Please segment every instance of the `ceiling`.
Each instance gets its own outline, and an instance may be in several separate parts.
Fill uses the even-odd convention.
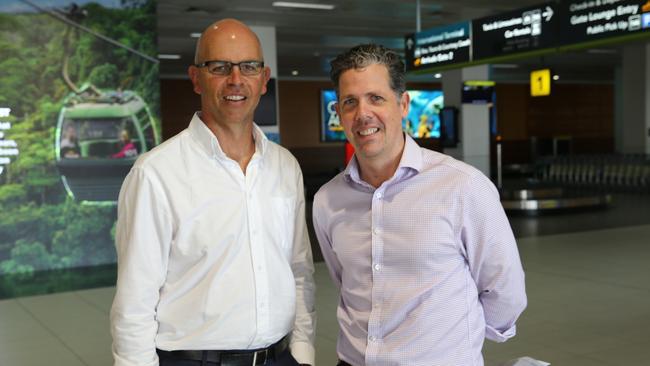
[[[158,0],[158,19],[159,53],[164,54],[181,54],[180,60],[161,60],[160,69],[162,78],[185,77],[188,64],[192,62],[196,39],[191,37],[191,33],[199,32],[216,20],[229,17],[236,18],[250,25],[275,27],[276,35],[279,78],[326,78],[330,59],[347,49],[361,43],[376,42],[403,53],[403,39],[405,35],[416,31],[417,17],[417,0],[330,0],[325,3],[336,5],[334,10],[319,10],[278,8],[272,6],[273,0]],[[523,60],[494,67],[492,73],[494,80],[527,80],[529,69],[541,66],[551,66],[556,73],[564,74],[562,80],[613,81],[614,67],[620,63],[620,52],[612,47],[592,53],[583,51]],[[439,26],[499,13],[541,3],[539,0],[470,0],[420,0],[421,29],[425,30]],[[303,0],[307,2],[320,3],[314,0]],[[420,80],[432,76],[419,76]],[[295,70],[299,75],[292,75]]]

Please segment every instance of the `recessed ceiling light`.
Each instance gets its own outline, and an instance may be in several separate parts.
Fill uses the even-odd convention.
[[[194,32],[190,34],[190,37],[195,38],[200,38],[201,34],[202,33],[196,32]]]
[[[335,7],[335,5],[329,4],[306,3],[276,1],[271,4],[275,7],[301,8],[306,9],[330,10],[333,10]]]
[[[175,60],[177,60],[181,58],[181,55],[177,54],[158,54],[158,59]]]
[[[296,76],[300,73],[299,72],[298,70],[294,70],[290,73],[294,76]]]

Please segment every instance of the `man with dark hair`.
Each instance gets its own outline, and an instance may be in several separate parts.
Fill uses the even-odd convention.
[[[118,257],[117,289],[111,313],[115,366],[263,365],[290,366],[314,363],[314,292],[312,256],[304,217],[304,199],[302,175],[296,160],[287,150],[268,140],[253,121],[254,112],[270,78],[270,69],[264,66],[262,49],[258,38],[246,25],[233,19],[226,19],[210,25],[198,40],[195,64],[188,69],[194,90],[201,98],[201,111],[195,114],[187,129],[139,158],[124,183],[119,197],[116,242]]]
[[[402,131],[402,120],[408,113],[409,97],[405,90],[404,65],[396,53],[379,45],[360,45],[333,59],[331,74],[337,93],[337,110],[348,141],[355,147],[355,155],[345,170],[321,188],[315,197],[313,207],[314,227],[331,276],[341,291],[337,314],[340,327],[337,349],[340,365],[483,366],[481,351],[485,337],[500,343],[515,335],[515,322],[526,305],[524,275],[513,235],[493,184],[477,169],[443,154],[421,148]]]

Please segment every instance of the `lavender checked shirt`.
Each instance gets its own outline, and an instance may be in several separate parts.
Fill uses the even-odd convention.
[[[394,176],[376,189],[361,180],[356,159],[352,159],[346,170],[324,185],[315,196],[313,207],[314,227],[331,276],[341,292],[337,313],[340,330],[337,347],[338,357],[352,365],[467,366],[483,366],[481,350],[485,338],[502,343],[516,334],[515,322],[526,306],[524,275],[515,240],[494,186],[480,171],[448,156],[419,147],[410,137],[405,136],[406,141],[400,164]]]

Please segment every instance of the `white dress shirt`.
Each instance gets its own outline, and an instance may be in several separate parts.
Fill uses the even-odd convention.
[[[119,198],[116,243],[118,258],[117,290],[111,312],[114,357],[116,366],[159,365],[155,349],[170,350],[229,350],[267,347],[291,332],[291,352],[300,363],[314,363],[314,292],[312,256],[304,218],[304,200],[302,174],[295,158],[285,149],[267,139],[258,127],[254,128],[255,152],[244,174],[239,165],[224,154],[215,137],[196,113],[187,129],[139,158],[124,182]]]
[[[399,166],[393,177],[376,189],[361,179],[356,158],[352,159],[346,170],[322,187],[315,197],[313,207],[314,227],[331,275],[341,292],[337,313],[340,329],[337,350],[339,357],[353,365],[464,366],[483,366],[481,351],[485,337],[497,341],[504,341],[515,335],[515,321],[526,306],[524,275],[515,241],[495,188],[490,181],[475,168],[445,155],[420,148],[408,135]]]

